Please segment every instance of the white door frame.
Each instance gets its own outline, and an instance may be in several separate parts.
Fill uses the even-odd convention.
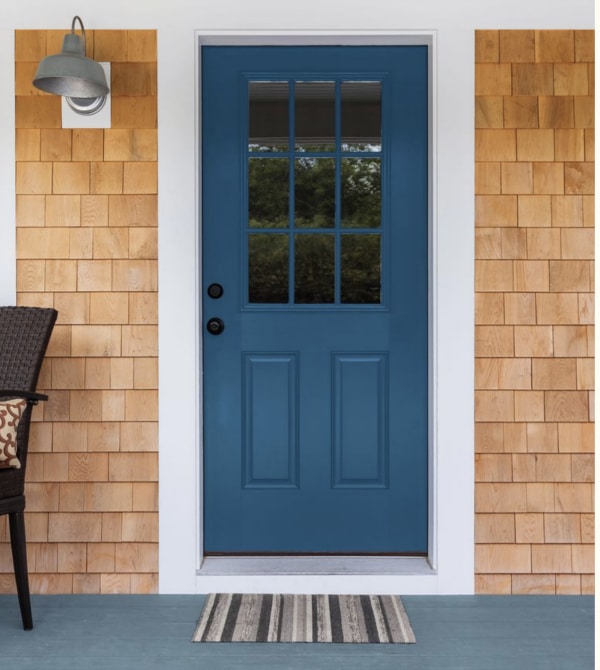
[[[442,444],[451,448],[458,436],[447,433],[440,422],[440,409],[444,402],[440,395],[440,325],[444,323],[456,328],[450,305],[441,306],[438,295],[441,279],[439,274],[438,215],[438,133],[437,44],[435,31],[361,32],[329,32],[289,31],[269,34],[253,31],[197,31],[195,36],[196,82],[197,210],[198,231],[195,264],[196,287],[201,287],[201,66],[200,61],[201,47],[207,45],[396,45],[419,44],[428,46],[430,51],[430,190],[430,297],[429,301],[430,349],[429,530],[429,554],[427,559],[353,558],[204,558],[202,554],[203,483],[202,460],[202,319],[200,299],[196,308],[196,403],[197,413],[195,443],[196,453],[194,472],[194,501],[187,495],[183,501],[171,490],[178,485],[169,467],[161,468],[160,527],[160,591],[173,591],[169,584],[187,583],[186,590],[199,593],[219,592],[388,593],[412,593],[473,592],[473,523],[472,410],[467,425],[463,418],[462,449],[456,451],[453,458],[441,457]],[[191,568],[190,558],[181,558],[181,547],[169,542],[172,513],[184,518],[187,529],[192,529],[191,514],[194,520],[194,578],[179,579],[169,576],[178,570]],[[472,367],[472,320],[454,348],[462,348]],[[468,378],[470,393],[465,398],[466,406],[472,405],[472,378]],[[456,416],[456,411],[448,408],[443,414]],[[165,432],[161,421],[161,452]],[[472,287],[469,283],[467,300],[471,299]],[[472,217],[467,223],[472,236]],[[190,550],[190,537],[184,544]],[[166,460],[161,453],[161,464]]]

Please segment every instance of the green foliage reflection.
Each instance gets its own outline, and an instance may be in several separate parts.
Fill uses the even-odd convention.
[[[295,238],[295,304],[328,304],[335,302],[335,243],[334,236],[329,234],[297,234]]]
[[[305,157],[295,160],[295,225],[299,227],[322,228],[333,228],[335,220],[335,160],[331,158],[313,158]]]
[[[273,234],[249,234],[249,303],[288,304],[288,289],[289,285],[288,272],[289,247],[287,234]]]
[[[381,253],[380,249],[381,239],[380,234],[354,235],[343,234],[341,241],[341,303],[346,304],[379,304],[381,300]]]
[[[273,158],[250,158],[248,168],[248,203],[249,226],[255,228],[284,228],[288,226],[289,212],[289,159]]]
[[[376,228],[381,226],[381,158],[350,158],[341,160],[342,190],[341,212],[342,226],[347,227],[355,227]]]
[[[289,227],[289,159],[260,157],[249,159],[249,227],[269,229],[274,231],[249,234],[249,299],[251,303],[287,304],[289,299],[289,235],[275,230]],[[322,232],[295,234],[293,301],[298,304],[330,304],[335,302],[335,234]],[[294,226],[298,229],[333,229],[335,224],[335,159],[305,156],[294,159],[295,206]],[[381,300],[381,235],[377,233],[341,233],[341,267],[338,271],[342,304],[379,304]],[[381,158],[342,158],[341,163],[341,218],[342,230],[381,228]]]

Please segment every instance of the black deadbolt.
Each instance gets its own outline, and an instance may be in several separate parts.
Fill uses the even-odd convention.
[[[207,290],[208,296],[214,299],[218,299],[222,296],[224,291],[222,285],[217,283],[213,283],[208,286]]]
[[[223,320],[214,316],[213,318],[209,319],[207,323],[207,329],[209,333],[214,335],[218,335],[222,333],[225,327]]]

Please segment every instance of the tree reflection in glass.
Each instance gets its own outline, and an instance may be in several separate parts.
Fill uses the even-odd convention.
[[[379,304],[381,300],[381,236],[377,234],[343,234],[341,240],[341,303],[346,304]]]
[[[288,226],[289,214],[289,160],[285,158],[250,158],[248,168],[248,205],[249,227],[254,228],[284,228]]]
[[[299,227],[322,228],[333,228],[335,221],[335,158],[316,158],[304,157],[295,160],[295,225]]]
[[[333,234],[296,234],[295,239],[295,283],[294,302],[298,304],[326,304],[335,302],[335,239]]]
[[[341,206],[341,222],[343,227],[377,228],[381,226],[381,158],[347,158],[341,160],[341,189],[342,193]]]
[[[249,303],[287,304],[289,299],[288,292],[289,283],[288,272],[289,247],[287,234],[271,233],[261,233],[248,235]]]

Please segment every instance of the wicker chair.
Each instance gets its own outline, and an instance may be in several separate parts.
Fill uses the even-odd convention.
[[[21,465],[18,469],[14,467],[0,469],[0,515],[8,514],[11,544],[18,597],[24,629],[30,631],[33,627],[28,578],[24,519],[25,501],[24,489],[29,433],[32,408],[40,400],[47,400],[47,396],[35,392],[42,363],[57,315],[55,309],[30,307],[0,307],[0,400],[22,398],[27,401],[16,433],[17,455]]]

